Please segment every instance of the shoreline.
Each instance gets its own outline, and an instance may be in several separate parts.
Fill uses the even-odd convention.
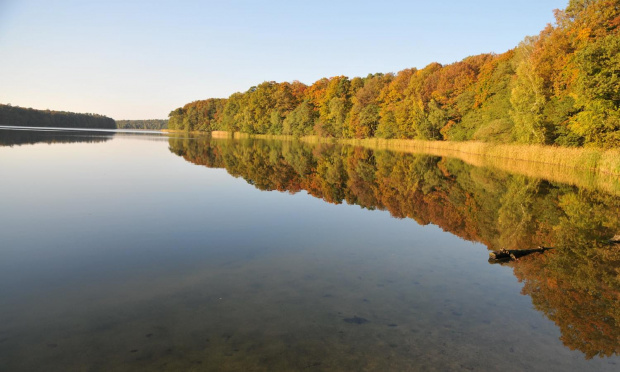
[[[190,134],[209,135],[215,139],[243,139],[248,138],[290,141],[296,140],[317,144],[338,144],[360,146],[375,150],[390,150],[411,153],[453,157],[475,166],[487,166],[530,177],[543,178],[558,182],[606,190],[615,194],[620,194],[620,149],[605,150],[591,147],[581,148],[570,148],[553,146],[510,144],[500,144],[477,142],[460,142],[389,139],[372,138],[368,139],[339,139],[314,136],[297,137],[286,135],[247,134],[239,132],[214,131],[212,132],[189,132]],[[188,133],[185,131],[167,131],[167,133]]]

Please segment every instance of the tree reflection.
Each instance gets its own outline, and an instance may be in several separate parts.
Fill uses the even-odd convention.
[[[562,341],[570,348],[582,351],[587,357],[620,355],[620,245],[609,243],[609,239],[620,231],[620,198],[600,191],[580,189],[576,187],[469,165],[455,159],[382,151],[335,145],[310,145],[306,143],[256,140],[214,140],[206,138],[190,139],[170,138],[170,151],[195,164],[216,168],[224,168],[233,176],[240,177],[261,190],[275,190],[295,193],[303,190],[328,202],[356,204],[364,208],[386,210],[398,218],[411,218],[420,224],[433,224],[464,239],[483,243],[490,249],[527,249],[542,245],[556,248],[543,254],[534,254],[509,264],[519,280],[524,283],[522,293],[531,296],[534,306],[557,324],[562,333]]]
[[[15,146],[42,143],[54,144],[57,143],[71,143],[84,142],[89,143],[104,142],[110,140],[115,134],[111,132],[83,131],[85,130],[74,131],[52,130],[23,130],[10,128],[6,129],[0,128],[0,146]]]

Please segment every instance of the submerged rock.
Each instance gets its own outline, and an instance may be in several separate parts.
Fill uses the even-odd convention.
[[[351,318],[344,318],[343,321],[347,323],[356,324],[363,324],[369,322],[367,319],[361,317],[355,316]]]

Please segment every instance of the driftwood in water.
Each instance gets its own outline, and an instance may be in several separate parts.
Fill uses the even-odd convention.
[[[534,249],[514,250],[501,249],[498,251],[494,251],[489,253],[489,263],[501,263],[509,261],[514,261],[521,257],[534,253],[541,253],[554,248],[543,247],[539,247]]]

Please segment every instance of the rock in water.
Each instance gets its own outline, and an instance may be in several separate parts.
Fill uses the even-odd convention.
[[[361,317],[355,316],[351,318],[344,318],[343,321],[347,323],[356,324],[361,325],[359,324],[363,324],[369,322],[367,319]]]

